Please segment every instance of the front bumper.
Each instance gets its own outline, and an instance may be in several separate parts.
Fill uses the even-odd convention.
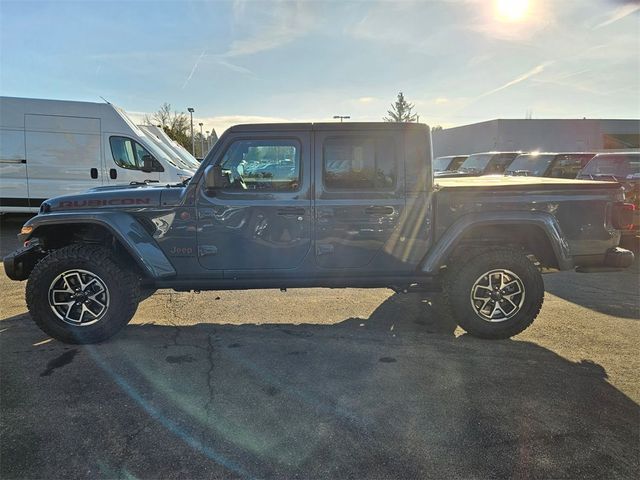
[[[3,262],[5,273],[10,279],[19,281],[27,279],[31,271],[37,262],[43,255],[42,250],[37,246],[30,246],[15,251],[4,257]]]

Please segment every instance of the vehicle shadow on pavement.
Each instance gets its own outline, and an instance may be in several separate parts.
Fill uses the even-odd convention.
[[[545,290],[549,293],[568,301],[586,308],[615,317],[640,320],[640,276],[635,263],[632,267],[620,272],[578,274],[571,272],[561,272],[544,276]]]
[[[637,452],[640,406],[607,382],[605,369],[587,360],[572,362],[536,344],[517,340],[483,341],[467,336],[455,337],[451,322],[435,310],[416,324],[413,310],[430,308],[422,299],[393,295],[367,319],[351,318],[335,325],[238,325],[198,324],[193,326],[131,325],[109,342],[92,346],[75,346],[47,340],[26,314],[0,321],[2,429],[0,476],[4,478],[60,477],[69,478],[214,478],[219,477],[270,478],[633,478],[639,469]]]

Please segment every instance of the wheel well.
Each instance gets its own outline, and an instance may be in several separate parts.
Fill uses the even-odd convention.
[[[558,268],[558,261],[552,245],[546,233],[541,227],[534,225],[514,225],[507,224],[503,225],[487,225],[472,227],[464,233],[456,248],[457,251],[463,248],[474,247],[481,245],[488,245],[516,246],[524,249],[526,253],[534,255],[536,259],[542,266],[552,268]]]
[[[133,265],[137,272],[144,277],[144,273],[128,250],[124,247],[118,238],[106,227],[100,224],[88,223],[78,223],[76,224],[52,225],[44,225],[37,228],[30,237],[39,239],[41,248],[45,251],[50,251],[58,249],[68,245],[78,243],[100,245],[108,248],[113,251],[116,257],[121,259],[126,266]]]

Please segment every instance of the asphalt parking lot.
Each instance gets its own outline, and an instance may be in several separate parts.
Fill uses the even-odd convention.
[[[110,342],[93,346],[69,346],[50,339],[31,322],[24,303],[24,282],[11,282],[0,272],[0,331],[0,478],[19,478],[635,478],[639,470],[640,383],[638,347],[640,343],[639,275],[637,266],[624,272],[589,274],[562,273],[544,276],[547,293],[542,313],[530,329],[509,341],[483,341],[467,336],[440,313],[437,298],[395,294],[386,290],[313,290],[181,293],[161,291],[142,303],[132,323]],[[3,255],[14,247],[20,219],[4,218],[0,249]]]

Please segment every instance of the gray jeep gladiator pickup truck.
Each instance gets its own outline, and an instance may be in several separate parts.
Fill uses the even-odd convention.
[[[392,123],[236,125],[225,132],[190,181],[175,185],[141,184],[97,188],[86,193],[49,199],[41,205],[40,213],[25,224],[20,235],[25,247],[4,258],[5,273],[14,280],[27,280],[26,299],[32,318],[44,332],[64,342],[87,343],[103,341],[118,332],[133,317],[139,302],[161,287],[179,291],[308,287],[388,287],[398,292],[442,290],[447,309],[465,331],[483,338],[508,338],[528,328],[542,307],[544,292],[541,270],[624,268],[633,262],[633,253],[618,247],[625,208],[619,183],[524,177],[474,177],[433,181],[429,128],[425,125]],[[146,157],[139,168],[147,170],[154,159]]]

